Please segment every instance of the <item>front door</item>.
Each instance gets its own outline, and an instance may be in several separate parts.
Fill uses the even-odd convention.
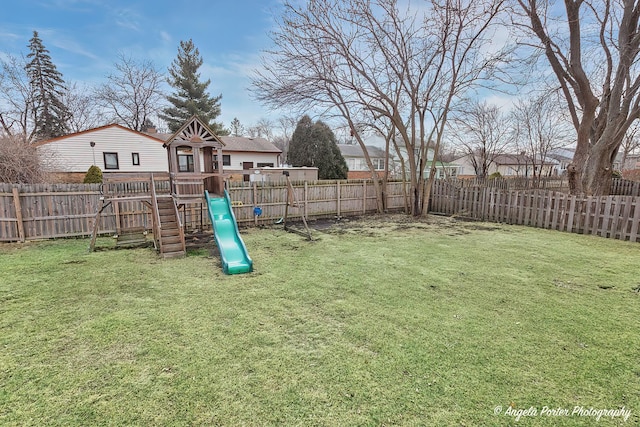
[[[251,170],[249,169],[253,168],[253,162],[243,162],[243,170],[246,171]],[[243,176],[243,180],[246,182],[250,181],[250,173],[244,173]]]

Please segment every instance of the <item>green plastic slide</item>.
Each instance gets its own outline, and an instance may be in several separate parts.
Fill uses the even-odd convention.
[[[240,235],[235,217],[232,208],[228,192],[225,189],[224,197],[219,197],[211,198],[206,190],[205,195],[208,207],[209,216],[213,225],[215,239],[220,253],[223,270],[224,274],[239,274],[251,272],[253,268],[253,263],[247,252],[245,245]]]

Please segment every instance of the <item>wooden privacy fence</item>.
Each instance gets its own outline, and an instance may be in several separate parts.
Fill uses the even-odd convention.
[[[20,241],[61,237],[86,236],[91,234],[101,195],[101,184],[52,184],[18,185],[0,183],[0,241]],[[351,181],[325,181],[294,183],[294,190],[300,206],[289,210],[289,217],[295,219],[304,215],[310,218],[359,215],[376,211],[376,197],[373,183],[369,180]],[[247,224],[272,223],[283,217],[287,196],[286,183],[230,183],[229,192],[238,222]],[[115,234],[119,228],[152,229],[151,210],[141,201],[122,201],[110,205],[101,213],[98,234]],[[180,210],[186,230],[211,229],[206,203],[191,204]],[[402,194],[402,183],[390,183],[387,197],[389,209],[401,209],[405,206]],[[262,216],[255,218],[254,207],[261,207]],[[158,182],[159,191],[164,191],[163,182]]]
[[[299,207],[290,209],[288,215],[291,219],[299,218],[303,215],[309,218],[352,216],[376,212],[377,208],[375,188],[373,182],[369,180],[353,180],[349,181],[331,181],[297,182],[293,183],[295,197]],[[230,197],[234,205],[234,211],[238,222],[269,223],[283,218],[287,201],[287,186],[285,181],[277,183],[232,183],[229,189]],[[404,199],[402,195],[402,182],[388,183],[387,206],[390,210],[404,209]],[[262,215],[256,218],[254,212],[254,207],[261,207]]]
[[[469,217],[474,219],[524,225],[640,242],[639,224],[640,220],[640,183],[623,183],[611,189],[627,195],[599,197],[577,197],[553,190],[551,179],[545,184],[547,189],[514,189],[516,182],[509,183],[512,187],[471,185],[467,182],[441,180],[434,183],[430,208],[431,212]],[[97,184],[57,184],[17,185],[0,183],[0,241],[16,241],[90,235],[101,195],[101,186]],[[351,181],[325,181],[293,183],[298,207],[289,209],[289,217],[293,219],[305,215],[309,218],[362,215],[376,211],[376,196],[373,183],[369,180]],[[268,224],[283,218],[287,197],[286,183],[230,183],[229,191],[237,221],[242,224]],[[97,231],[101,234],[114,234],[121,228],[152,228],[151,210],[141,201],[116,202],[107,207],[101,216]],[[211,229],[205,202],[186,206],[181,212],[186,230]],[[405,205],[403,182],[389,182],[385,196],[388,210],[402,210]],[[260,207],[263,213],[259,218],[254,215],[255,207]]]
[[[487,187],[472,187],[460,188],[443,181],[434,182],[431,212],[471,218],[484,221],[523,225],[576,233],[597,235],[603,237],[640,242],[640,197],[619,195],[583,197],[547,190],[509,190]]]

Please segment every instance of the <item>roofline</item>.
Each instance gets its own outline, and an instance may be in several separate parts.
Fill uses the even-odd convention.
[[[256,150],[248,150],[226,149],[223,147],[222,151],[229,153],[229,152],[244,153],[269,153],[280,154],[283,152],[280,150],[276,151],[270,150],[260,150],[262,151]]]
[[[216,133],[212,130],[208,124],[203,121],[200,117],[194,114],[188,120],[184,122],[182,126],[175,132],[165,141],[163,141],[163,146],[166,147],[170,145],[175,142],[175,138],[184,130],[194,121],[196,121],[206,129],[213,137],[215,141],[222,145],[222,147],[227,146]],[[179,141],[182,143],[183,141]]]
[[[165,141],[142,132],[131,129],[116,123],[111,124],[105,125],[98,127],[77,132],[61,136],[47,140],[40,141],[32,145],[39,146],[54,142],[71,137],[93,132],[109,128],[114,127],[140,135],[154,140],[164,144]]]

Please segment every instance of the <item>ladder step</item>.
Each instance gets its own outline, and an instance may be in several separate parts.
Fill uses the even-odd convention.
[[[164,258],[171,258],[182,257],[186,255],[187,254],[183,251],[177,251],[175,252],[163,253],[162,256]]]
[[[179,235],[177,236],[163,236],[161,240],[162,240],[162,244],[164,248],[167,245],[181,244],[179,245],[182,246],[182,240]]]
[[[184,251],[181,243],[172,243],[170,244],[163,244],[162,247],[162,253],[166,253]]]

